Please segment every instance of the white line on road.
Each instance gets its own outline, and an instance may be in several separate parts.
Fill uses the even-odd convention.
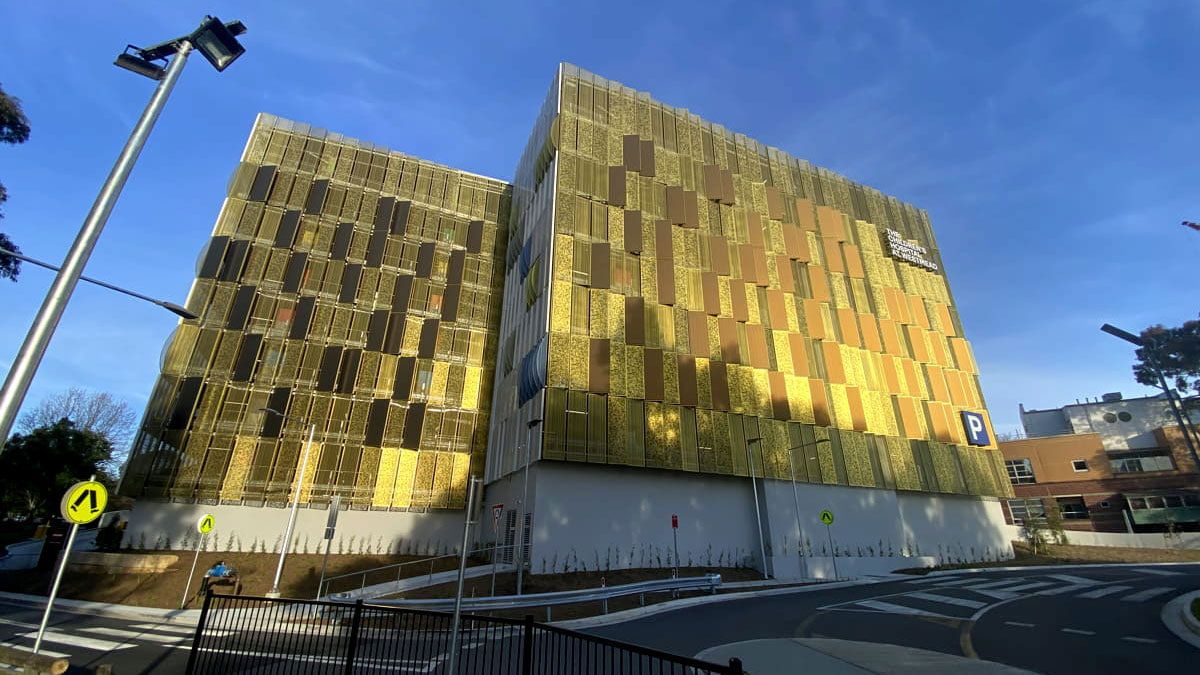
[[[138,640],[144,640],[150,642],[174,644],[190,640],[188,636],[172,635],[161,635],[140,631],[135,631],[105,627],[91,627],[76,629],[82,632],[117,638],[122,638],[127,641]]]
[[[976,578],[963,578],[959,579],[955,579],[935,584],[933,586],[942,587],[946,587],[965,584],[974,583],[979,580]]]
[[[1011,626],[1029,628],[1035,627],[1035,624],[1022,622],[1009,621],[1005,621],[1004,623]]]
[[[64,633],[54,630],[46,630],[43,640],[59,644],[65,644],[105,652],[134,647],[135,645],[128,643],[120,643],[107,640],[103,640]],[[36,638],[36,631],[18,634],[21,637]]]
[[[1156,639],[1152,639],[1130,636],[1125,636],[1120,639],[1126,641],[1145,644],[1157,644],[1158,641]]]
[[[1036,592],[1035,595],[1051,596],[1056,595],[1061,595],[1091,588],[1095,585],[1095,582],[1091,583],[1083,584],[1071,584]]]
[[[1020,597],[1020,593],[1012,593],[1002,590],[994,590],[986,589],[982,590],[971,588],[964,589],[965,590],[969,590],[974,593],[979,594],[999,600],[1009,600],[1015,598]]]
[[[1129,586],[1115,585],[1117,586],[1110,586],[1097,589],[1085,593],[1081,593],[1078,598],[1097,599],[1109,595],[1118,593],[1124,591],[1130,590],[1133,587]]]
[[[1084,635],[1089,635],[1087,636],[1095,635],[1094,631],[1083,630],[1079,629],[1067,628],[1061,628],[1061,632],[1073,634]]]
[[[345,660],[341,657],[333,657],[309,654],[281,653],[247,650],[233,650],[220,647],[206,648],[195,650],[199,652],[208,652],[253,657],[258,657],[288,661],[297,660],[302,663],[322,663],[334,665],[341,665]],[[400,660],[356,659],[354,665],[355,669],[363,668],[378,669],[390,672],[410,672],[429,673],[441,663],[439,656],[429,661],[421,660]],[[408,663],[421,664],[410,666],[397,666],[396,663]]]
[[[1027,581],[1027,578],[1012,578],[999,581],[996,581],[964,587],[970,590],[984,589],[988,589],[1006,586],[1012,584],[1019,584]]]
[[[1150,568],[1137,568],[1132,571],[1143,573],[1167,576],[1178,576],[1186,573]]]
[[[925,592],[909,592],[905,596],[929,601],[954,605],[975,609],[986,606],[989,603]]]
[[[196,627],[179,626],[175,626],[163,624],[157,624],[143,623],[141,624],[131,624],[128,628],[143,630],[149,630],[164,633],[185,635],[191,637],[195,635],[196,631]],[[213,631],[206,629],[204,633],[205,636],[214,635],[218,637],[223,637],[229,634],[229,631]]]
[[[978,579],[974,577],[956,578],[945,576],[930,576],[910,581],[907,583],[920,584],[929,583],[939,585],[948,585],[962,583],[967,583]]]
[[[39,649],[39,654],[55,658],[71,658],[70,654],[52,651],[44,649]],[[27,651],[31,649],[31,645],[23,645],[14,643],[12,642],[5,641],[0,642],[0,646],[18,649],[23,651]]]
[[[884,612],[910,615],[952,619],[958,618],[932,612],[876,600],[866,600],[855,603],[855,604]]]
[[[1140,602],[1174,590],[1174,587],[1153,587],[1121,598],[1122,601]]]
[[[1032,582],[1020,586],[1010,587],[1003,589],[1007,592],[1018,592],[1054,585],[1050,582]]]
[[[1095,585],[1102,582],[1087,578],[1064,574],[1054,574],[1047,577],[1050,578],[1074,584],[1085,585]]]

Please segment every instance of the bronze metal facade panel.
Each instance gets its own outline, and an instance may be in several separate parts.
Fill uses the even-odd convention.
[[[695,357],[685,354],[679,354],[678,359],[679,397],[681,406],[696,406],[698,399],[696,367]]]
[[[624,242],[625,250],[630,253],[637,254],[641,253],[643,248],[642,217],[641,211],[635,210],[626,210],[623,217],[624,231]]]
[[[598,339],[592,338],[589,343],[589,392],[601,394],[608,394],[610,385],[610,342],[606,339]]]
[[[302,500],[318,504],[339,493],[352,508],[461,508],[468,476],[482,474],[488,406],[504,271],[494,261],[503,260],[512,193],[509,185],[263,115],[246,145],[241,172],[253,179],[232,185],[202,262],[189,304],[204,318],[182,324],[165,357],[159,399],[149,405],[121,484],[124,494],[146,499],[286,501],[309,420],[317,424],[316,443],[327,448],[301,488]],[[421,464],[437,468],[440,478],[397,480],[398,470]],[[262,415],[264,405],[286,413],[286,419]],[[254,450],[230,455],[231,443]],[[192,468],[176,471],[180,456]],[[414,285],[412,274],[418,267],[423,277]]]
[[[624,166],[611,166],[609,169],[609,203],[615,206],[625,207],[626,203],[626,194],[627,186],[626,177],[627,175]]]
[[[635,296],[625,298],[625,315],[626,343],[633,345],[645,345],[645,321],[644,298]]]
[[[637,172],[641,170],[641,142],[639,136],[635,134],[630,134],[622,136],[623,164],[627,170]]]
[[[646,348],[644,352],[644,365],[645,397],[647,401],[660,401],[664,400],[665,385],[664,380],[663,353],[661,349]]]
[[[608,289],[610,285],[610,244],[606,242],[598,242],[591,245],[591,276],[590,287],[598,289]]]

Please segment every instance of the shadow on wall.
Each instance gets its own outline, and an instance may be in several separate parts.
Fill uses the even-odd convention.
[[[290,510],[282,508],[140,502],[132,510],[121,546],[125,549],[146,550],[194,550],[202,538],[203,551],[278,553],[283,546],[283,534]],[[425,513],[344,510],[339,513],[336,530],[329,549],[331,554],[397,554],[433,556],[457,552],[461,544],[462,511],[431,512]],[[324,535],[328,514],[326,509],[302,509],[297,512],[297,519],[289,549],[290,553],[325,553]],[[201,537],[195,526],[205,514],[213,514],[217,526],[207,536]]]

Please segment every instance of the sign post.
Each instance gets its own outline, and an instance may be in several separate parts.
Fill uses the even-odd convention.
[[[203,549],[203,545],[207,535],[215,528],[215,517],[211,514],[204,514],[197,522],[196,527],[197,531],[200,535],[197,542],[193,563],[185,585],[185,589],[181,600],[180,609],[182,609],[186,606],[189,594],[191,582],[197,566],[199,552]]]
[[[107,491],[104,485],[95,481],[94,474],[88,481],[78,482],[67,490],[60,504],[60,510],[62,517],[73,524],[66,543],[39,628],[32,653],[38,654],[53,606],[70,553],[80,525],[93,522],[103,513],[107,503]]]
[[[331,544],[335,533],[337,521],[340,509],[340,496],[336,495],[330,499],[326,528],[324,533],[325,545],[325,549],[317,592],[316,599],[321,597],[325,577],[327,569],[327,565]]]
[[[673,578],[677,578],[679,571],[679,561],[677,540],[678,522],[678,517],[676,514],[672,514],[671,519],[671,523],[673,535],[674,563],[673,574]]]
[[[826,530],[829,543],[832,554],[832,562],[835,579],[839,578],[836,561],[837,552],[832,539],[830,528],[834,521],[834,514],[830,509],[825,509],[820,512],[819,517],[820,522],[826,526]]]
[[[504,509],[504,503],[498,503],[491,506],[492,516],[493,546],[492,565],[491,594],[494,598],[496,592],[495,588],[496,582],[499,533],[499,525]]]

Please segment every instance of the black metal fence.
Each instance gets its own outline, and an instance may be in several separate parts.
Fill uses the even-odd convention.
[[[187,675],[277,674],[424,673],[448,675],[452,635],[452,615],[445,613],[363,604],[210,594],[205,599],[187,666]],[[462,614],[456,674],[585,675],[620,673],[664,675],[742,675],[741,663],[734,658],[725,666],[535,622],[529,615],[523,620]]]

